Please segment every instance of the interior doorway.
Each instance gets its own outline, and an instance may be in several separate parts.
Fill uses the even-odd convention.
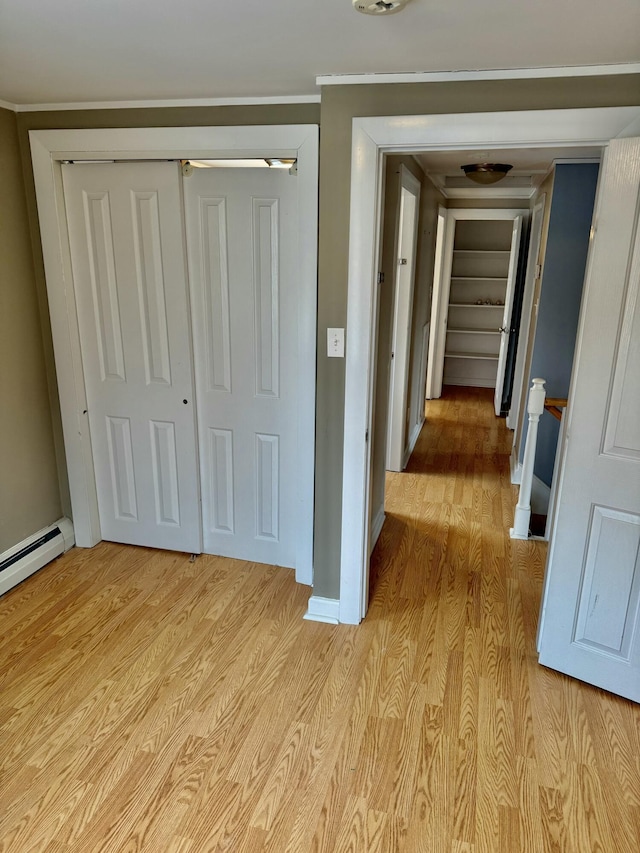
[[[638,113],[636,108],[605,108],[592,110],[566,111],[558,110],[515,113],[413,117],[405,123],[383,117],[354,120],[353,148],[358,165],[352,175],[352,215],[350,277],[348,308],[349,339],[347,346],[347,372],[346,385],[340,604],[340,621],[358,623],[366,611],[366,582],[370,536],[369,493],[371,466],[371,447],[366,444],[372,416],[372,332],[376,309],[375,291],[372,284],[379,264],[380,242],[376,224],[380,211],[382,164],[384,153],[400,150],[419,151],[431,146],[439,150],[472,148],[471,139],[478,148],[488,146],[476,141],[491,139],[491,147],[546,147],[554,145],[581,147],[592,145],[601,147],[633,125]]]

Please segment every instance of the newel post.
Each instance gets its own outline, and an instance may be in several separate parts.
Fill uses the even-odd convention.
[[[528,430],[526,439],[519,496],[518,502],[515,509],[514,526],[509,532],[512,539],[528,539],[531,513],[530,499],[531,495],[539,419],[544,410],[544,405],[546,394],[544,386],[546,380],[535,378],[529,392],[528,403]]]

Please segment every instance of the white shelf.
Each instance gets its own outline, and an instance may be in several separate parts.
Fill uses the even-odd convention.
[[[467,303],[462,303],[450,302],[449,305],[450,308],[464,308],[487,309],[500,309],[504,312],[504,305],[485,304]]]
[[[506,283],[508,277],[504,276],[497,277],[491,276],[469,276],[451,275],[451,282],[460,281],[468,283],[473,281],[476,282],[497,282]]]
[[[454,249],[454,254],[471,255],[485,255],[490,254],[506,256],[510,255],[510,250],[484,249]]]
[[[499,330],[484,329],[472,328],[454,328],[450,327],[447,329],[447,333],[462,334],[472,334],[495,335],[499,335],[501,334]]]
[[[497,361],[499,356],[497,354],[466,352],[449,352],[445,351],[445,357],[448,358],[469,359],[476,360],[482,360]]]

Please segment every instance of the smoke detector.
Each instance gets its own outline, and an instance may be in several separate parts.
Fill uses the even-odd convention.
[[[353,7],[359,12],[370,15],[387,15],[396,13],[402,10],[410,0],[377,0],[377,3],[372,0],[352,0]]]

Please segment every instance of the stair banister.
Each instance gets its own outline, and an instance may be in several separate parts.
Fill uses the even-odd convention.
[[[528,424],[518,502],[515,509],[514,526],[510,530],[510,538],[515,539],[529,539],[529,533],[531,510],[530,504],[538,430],[539,419],[544,410],[546,392],[544,386],[546,380],[535,378],[529,391],[528,404]]]

